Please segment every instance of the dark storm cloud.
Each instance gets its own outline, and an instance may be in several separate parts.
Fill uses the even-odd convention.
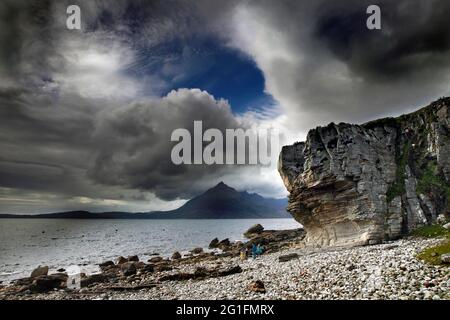
[[[443,63],[448,65],[448,56],[444,58],[439,55],[447,55],[450,49],[450,25],[448,17],[450,10],[450,3],[446,1],[428,1],[415,0],[411,1],[379,1],[378,5],[382,8],[382,25],[386,32],[369,32],[365,25],[367,17],[365,10],[373,1],[354,1],[350,4],[341,2],[335,2],[328,7],[324,5],[319,11],[316,27],[316,37],[325,42],[332,52],[349,66],[354,73],[371,76],[381,81],[392,78],[407,77],[421,69],[432,67],[441,67]]]
[[[450,26],[447,17],[450,11],[449,2],[444,0],[424,1],[355,1],[351,0],[337,1],[255,1],[243,2],[235,11],[230,29],[230,44],[252,56],[265,75],[266,88],[280,103],[291,120],[290,127],[304,133],[307,129],[333,121],[362,122],[381,116],[398,114],[418,107],[449,93],[449,34]],[[366,10],[369,4],[377,4],[381,7],[382,30],[368,30],[366,26],[367,15]]]
[[[102,1],[27,1],[7,0],[0,3],[0,211],[33,209],[25,202],[35,203],[40,210],[57,202],[56,208],[126,208],[130,202],[150,200],[164,207],[165,203],[152,196],[156,195],[162,199],[189,198],[223,179],[232,185],[254,191],[264,190],[266,195],[282,185],[276,174],[264,176],[259,169],[233,166],[174,166],[170,160],[170,133],[177,128],[191,128],[194,120],[204,120],[204,128],[235,128],[243,125],[240,118],[232,114],[228,104],[203,91],[185,89],[166,94],[171,85],[161,74],[170,70],[193,72],[193,66],[173,66],[174,57],[167,53],[174,42],[188,47],[192,40],[204,37],[241,51],[253,60],[264,74],[265,88],[279,103],[284,121],[268,118],[290,130],[295,139],[299,139],[312,127],[334,121],[360,122],[380,116],[398,114],[450,93],[450,26],[448,21],[450,3],[444,0],[344,1]],[[70,31],[65,28],[66,6],[75,3],[81,6],[83,31]],[[382,15],[382,30],[370,31],[365,27],[368,4],[379,4]]]
[[[163,199],[171,200],[178,197],[189,198],[203,191],[232,170],[238,170],[229,166],[187,165],[173,165],[171,158],[171,151],[176,142],[170,142],[172,131],[179,128],[185,128],[189,130],[193,139],[193,123],[198,120],[202,121],[203,129],[216,128],[223,132],[227,129],[239,128],[244,126],[231,114],[231,109],[226,101],[218,101],[206,92],[198,90],[181,89],[171,92],[162,99],[135,104],[109,112],[98,124],[96,133],[92,139],[99,141],[98,145],[99,153],[96,158],[94,167],[89,170],[90,177],[103,184],[120,185],[132,188],[150,190]]]

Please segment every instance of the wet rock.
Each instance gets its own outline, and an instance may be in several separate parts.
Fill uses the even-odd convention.
[[[199,247],[192,249],[190,252],[194,254],[199,254],[203,252],[203,248]]]
[[[148,264],[144,266],[141,270],[141,271],[146,273],[150,273],[154,272],[155,269],[153,264]]]
[[[121,256],[116,259],[116,264],[120,265],[121,264],[128,262],[128,261],[125,257]]]
[[[177,251],[173,253],[171,259],[176,260],[177,260],[182,258],[181,254]]]
[[[150,258],[148,261],[148,262],[153,263],[157,263],[162,261],[163,259],[163,258],[159,256],[157,256]]]
[[[47,266],[38,266],[37,268],[33,270],[30,276],[31,278],[35,278],[40,276],[44,276],[48,275],[49,267]]]
[[[257,280],[252,282],[248,285],[247,289],[253,292],[261,293],[265,293],[266,291],[264,284],[261,280]]]
[[[52,275],[42,275],[35,277],[29,289],[33,292],[46,292],[55,289],[61,289],[66,287],[66,284],[68,276],[65,274],[56,274]]]
[[[155,271],[160,272],[166,271],[170,271],[174,269],[173,268],[169,263],[159,263],[157,264],[156,264],[154,268],[155,268]]]
[[[121,269],[122,273],[124,276],[128,276],[136,274],[137,268],[136,270],[135,262],[128,262],[121,264]]]
[[[296,253],[293,253],[291,254],[279,256],[278,260],[280,261],[278,262],[286,262],[294,259],[298,259],[299,257],[300,256]]]
[[[264,231],[264,227],[260,224],[255,224],[247,230],[244,234],[245,237],[250,238],[255,235],[262,233]]]
[[[99,264],[99,266],[101,270],[105,270],[116,265],[114,263],[113,261],[106,261],[104,262]]]
[[[137,261],[139,262],[134,262],[134,264],[136,268],[137,269],[139,270],[144,268],[146,265],[143,261]]]
[[[230,266],[232,267],[221,269],[222,268],[208,269],[204,267],[199,267],[192,273],[181,272],[176,274],[166,275],[159,278],[160,281],[180,281],[192,279],[200,280],[202,279],[211,278],[222,277],[242,272],[241,266]]]
[[[219,239],[217,238],[215,238],[210,242],[209,247],[211,249],[218,248],[219,244]]]
[[[132,255],[134,256],[129,256],[127,260],[130,261],[134,262],[138,262],[139,261],[139,257],[136,255]]]
[[[231,243],[230,242],[229,238],[227,238],[222,240],[221,240],[218,245],[219,248],[224,249],[229,247]]]
[[[81,287],[86,287],[96,283],[100,283],[107,282],[109,278],[106,274],[101,273],[99,274],[93,274],[84,278],[81,279],[80,284]]]

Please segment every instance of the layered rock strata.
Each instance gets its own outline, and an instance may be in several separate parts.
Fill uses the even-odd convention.
[[[372,244],[401,237],[419,226],[432,223],[439,214],[447,215],[449,211],[450,183],[450,143],[449,112],[450,98],[443,98],[413,113],[394,118],[386,118],[359,125],[343,123],[332,123],[325,127],[319,127],[309,131],[306,141],[283,147],[279,159],[278,169],[289,193],[288,211],[305,227],[307,241],[321,246],[334,245],[357,245]]]

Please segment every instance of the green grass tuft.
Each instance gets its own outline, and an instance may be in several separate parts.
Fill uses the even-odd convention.
[[[440,225],[435,224],[433,225],[429,225],[421,227],[411,232],[411,235],[414,236],[426,238],[434,238],[445,237],[450,240],[450,230],[445,229],[444,227]]]
[[[417,254],[417,258],[429,264],[435,265],[439,265],[443,264],[440,257],[443,254],[450,253],[450,241],[446,240],[446,241],[438,245],[424,249],[424,250]]]

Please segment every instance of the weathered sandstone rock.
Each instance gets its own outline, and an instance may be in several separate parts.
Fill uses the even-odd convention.
[[[41,276],[46,276],[48,274],[49,268],[48,266],[38,266],[37,268],[33,270],[30,276],[31,278],[35,278]]]
[[[432,223],[442,214],[448,216],[450,189],[450,115],[449,111],[450,98],[443,98],[416,112],[396,118],[386,118],[359,125],[340,123],[314,129],[308,133],[306,141],[283,147],[279,160],[279,171],[286,187],[290,193],[288,209],[294,217],[305,227],[307,242],[319,245],[358,245],[371,244],[398,238],[419,226]]]

